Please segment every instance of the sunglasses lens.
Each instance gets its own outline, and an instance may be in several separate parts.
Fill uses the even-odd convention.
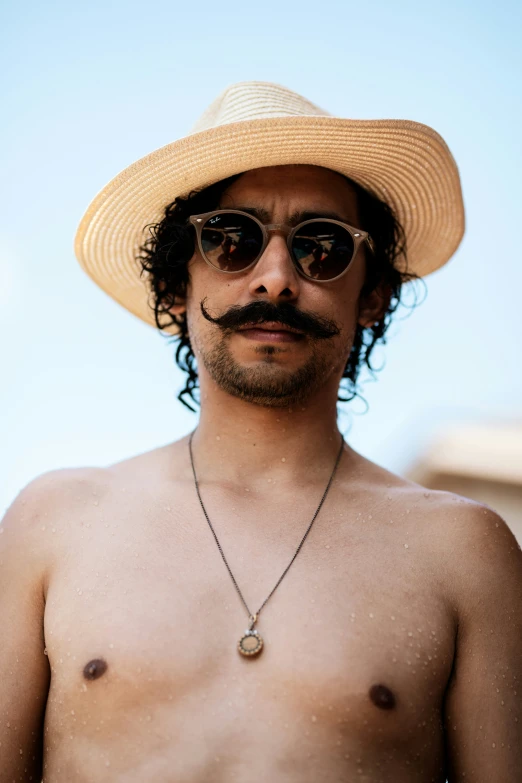
[[[214,266],[222,271],[233,272],[241,271],[257,259],[263,244],[263,234],[257,223],[250,216],[233,213],[220,213],[209,218],[201,231],[201,242],[203,251],[208,261]]]
[[[304,225],[293,238],[292,245],[292,251],[294,259],[306,276],[319,280],[328,280],[336,277],[346,270],[354,255],[354,241],[350,233],[343,227],[334,223],[317,220]]]

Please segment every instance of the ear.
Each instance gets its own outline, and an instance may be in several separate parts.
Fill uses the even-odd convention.
[[[168,310],[170,313],[176,316],[183,314],[186,310],[186,299],[184,296],[176,295],[175,297],[174,304],[169,307]],[[159,290],[162,291],[167,287],[165,281],[159,281]]]
[[[365,328],[371,327],[384,316],[389,306],[392,295],[392,290],[389,285],[381,284],[368,294],[360,299],[359,305],[358,324]]]
[[[169,312],[176,316],[181,315],[186,312],[186,300],[176,297],[175,303],[169,308]]]

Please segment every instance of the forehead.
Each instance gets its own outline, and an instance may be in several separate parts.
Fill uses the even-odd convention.
[[[250,207],[259,207],[275,216],[277,214],[300,211],[312,212],[316,210],[320,212],[328,211],[337,212],[349,220],[357,217],[357,198],[355,190],[348,180],[338,173],[322,167],[307,165],[287,165],[260,168],[245,172],[227,189],[221,200],[221,206],[233,208]]]

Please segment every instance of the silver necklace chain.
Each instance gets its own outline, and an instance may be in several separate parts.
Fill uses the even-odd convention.
[[[196,491],[202,510],[211,530],[223,560],[239,596],[248,613],[251,620],[256,620],[262,610],[277,588],[280,584],[296,558],[311,528],[321,509],[328,494],[339,464],[343,450],[344,444],[344,438],[341,439],[341,445],[331,474],[327,485],[319,504],[307,529],[288,565],[272,590],[260,607],[255,615],[251,613],[242,594],[234,576],[227,561],[222,548],[210,520],[202,500],[194,464],[192,448],[193,431],[190,436],[189,441],[189,450]]]

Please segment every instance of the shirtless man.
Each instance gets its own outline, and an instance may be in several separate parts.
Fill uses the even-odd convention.
[[[371,242],[362,241],[347,268],[333,280],[321,280],[317,251],[310,255],[315,277],[308,275],[302,243],[300,268],[282,228],[273,230],[261,255],[247,268],[227,275],[207,261],[229,266],[240,263],[242,222],[234,237],[219,221],[208,226],[204,247],[194,244],[185,295],[171,301],[169,311],[181,323],[185,316],[198,367],[202,411],[192,442],[194,467],[203,505],[249,612],[229,576],[197,495],[187,438],[105,468],[57,470],[38,477],[18,495],[0,529],[1,719],[0,780],[57,783],[229,783],[233,781],[297,783],[445,783],[515,783],[522,780],[521,552],[505,523],[489,508],[450,493],[430,492],[379,467],[342,442],[335,413],[339,387],[358,325],[366,329],[381,320],[390,300],[384,287],[362,289],[372,257]],[[313,215],[361,228],[359,192],[344,176],[324,166],[295,164],[253,168],[233,180],[210,209],[255,210],[263,224],[293,225]],[[241,655],[237,643],[251,625],[265,642],[258,655]],[[324,504],[310,529],[310,523],[340,455],[340,460]],[[281,582],[260,611],[309,528],[309,534]],[[300,235],[320,241],[317,225]],[[282,320],[262,319],[275,306]],[[232,313],[236,326],[216,321]]]

